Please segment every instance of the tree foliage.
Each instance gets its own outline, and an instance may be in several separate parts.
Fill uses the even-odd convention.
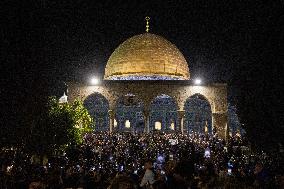
[[[33,152],[40,155],[50,155],[70,145],[76,145],[82,143],[83,134],[90,131],[90,126],[92,123],[92,119],[88,112],[84,107],[82,102],[79,100],[75,100],[72,104],[67,103],[61,104],[57,101],[55,97],[50,97],[46,107],[46,111],[43,113],[32,123],[29,138],[27,144],[28,149]]]

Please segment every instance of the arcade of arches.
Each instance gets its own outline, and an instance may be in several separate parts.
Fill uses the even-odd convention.
[[[217,132],[218,136],[222,138],[226,138],[227,132],[227,89],[225,84],[216,84],[205,86],[193,86],[187,81],[177,81],[173,84],[169,81],[165,82],[161,81],[117,81],[113,82],[109,81],[103,81],[100,85],[94,86],[90,86],[78,83],[69,83],[69,100],[73,101],[74,99],[79,97],[84,101],[84,105],[88,110],[94,121],[94,131],[109,131],[113,132],[117,131],[134,132],[149,132],[155,130],[170,132],[176,131],[184,133],[196,132],[201,134]]]

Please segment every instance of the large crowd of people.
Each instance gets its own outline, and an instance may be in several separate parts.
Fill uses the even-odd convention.
[[[44,163],[44,165],[35,163],[34,158],[22,152],[15,150],[2,149],[0,156],[1,173],[0,174],[0,188],[43,188],[52,189],[71,188],[102,189],[106,188],[113,189],[120,188],[124,189],[141,188],[181,189],[194,188],[279,188],[283,185],[283,168],[278,160],[279,156],[273,157],[264,153],[252,153],[246,139],[239,136],[232,137],[227,141],[220,139],[216,136],[192,134],[154,132],[147,134],[119,133],[111,133],[105,132],[93,133],[85,135],[83,144],[79,146],[71,146],[63,154],[55,156]]]

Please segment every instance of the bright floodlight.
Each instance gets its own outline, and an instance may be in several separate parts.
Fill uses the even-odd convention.
[[[201,79],[197,78],[199,79],[195,79],[194,83],[197,85],[200,85],[202,83]]]
[[[99,84],[99,79],[95,77],[91,78],[90,82],[92,85],[96,85]]]

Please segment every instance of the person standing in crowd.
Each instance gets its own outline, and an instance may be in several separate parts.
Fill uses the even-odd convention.
[[[144,164],[144,166],[145,172],[141,182],[140,185],[140,187],[149,188],[154,188],[152,187],[155,182],[155,176],[153,171],[152,170],[152,162],[148,161]]]
[[[258,188],[266,188],[269,180],[269,176],[267,170],[263,167],[262,163],[258,163],[260,162],[256,163],[254,172],[255,176],[254,186]]]

